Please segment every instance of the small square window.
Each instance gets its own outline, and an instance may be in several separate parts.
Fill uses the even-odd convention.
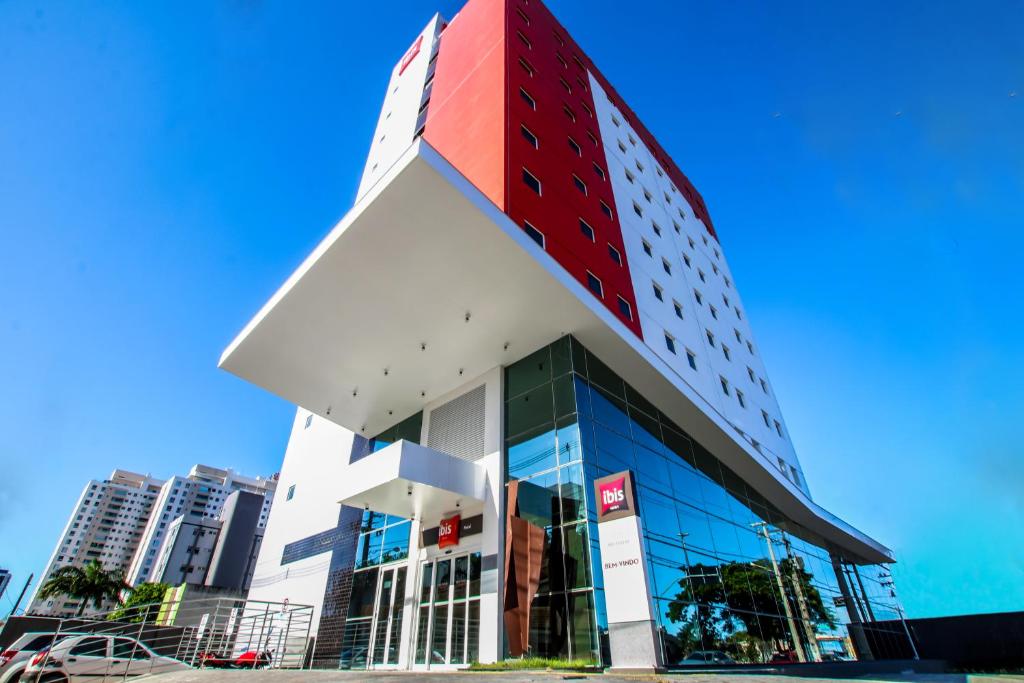
[[[739,307],[735,307],[734,309],[737,319],[738,319],[742,320],[742,315],[740,310]]]
[[[767,427],[771,427],[770,419],[768,413],[763,410],[761,411],[762,415],[763,421],[766,426]]]
[[[766,382],[762,377],[759,381],[759,382],[761,386],[763,393],[768,394],[769,394],[768,387]]]
[[[714,253],[716,259],[720,259],[720,251],[719,253],[718,249],[713,249],[713,253]]]
[[[621,127],[621,123],[618,118],[614,115],[611,116],[613,124],[617,127]]]
[[[536,101],[522,88],[520,88],[520,97],[532,110],[536,110]]]
[[[730,395],[730,390],[728,381],[722,376],[720,376],[720,382],[722,390],[725,395]]]
[[[588,224],[581,218],[579,221],[579,226],[582,234],[586,237],[591,241],[595,241],[595,234],[593,228]]]
[[[642,218],[643,216],[643,209],[635,202],[633,202],[633,208],[636,215]]]
[[[683,319],[684,315],[682,307],[680,303],[676,301],[673,301],[674,310],[675,314],[679,319]]]
[[[594,294],[603,299],[603,286],[600,280],[594,274],[587,270],[587,281],[588,287]]]
[[[663,291],[661,287],[656,283],[652,283],[653,291],[655,296],[658,300],[663,301]]]
[[[718,319],[718,315],[717,310],[712,304],[709,308],[711,314],[714,319]]]
[[[517,30],[517,36],[521,43],[528,49],[532,49],[532,43],[522,32]]]
[[[723,343],[722,346],[723,355],[727,361],[731,361],[731,356],[729,348]]]
[[[677,234],[681,234],[681,229],[677,222],[674,220],[672,221],[674,230]]]
[[[580,147],[576,141],[570,137],[568,139],[568,144],[571,150],[578,156],[582,156],[582,151]]]
[[[652,256],[652,249],[650,245],[646,240],[642,240],[642,247],[646,255],[650,257]]]
[[[565,46],[565,41],[557,31],[553,31],[553,36],[559,44],[561,46]]]
[[[681,219],[685,220],[686,216],[684,212],[681,208],[677,208],[677,211]]]
[[[698,304],[699,305],[703,305],[703,299],[702,295],[699,290],[694,289],[694,295],[695,299]]]
[[[685,265],[689,268],[692,268],[692,264],[691,260],[689,256],[685,254],[682,254]]]
[[[312,414],[311,414],[307,416],[307,417],[304,428],[308,429],[311,425],[312,424],[313,416]]]
[[[574,174],[572,174],[573,183],[579,191],[585,195],[588,193],[586,184],[577,176]]]
[[[666,273],[667,274],[671,275],[672,273],[671,269],[671,265],[667,260],[663,259],[662,258],[663,268],[663,269]]]
[[[595,147],[599,145],[597,137],[589,130],[586,133],[589,139]]]
[[[598,201],[602,212],[608,219],[612,219],[613,217],[612,211],[610,207],[603,201]]]
[[[754,373],[753,369],[748,366],[747,368],[748,376],[751,382],[752,383],[756,383],[755,373]]]
[[[665,340],[666,347],[671,353],[675,354],[676,352],[675,339],[670,335],[666,332],[664,336]]]
[[[296,485],[289,485],[286,496],[286,501],[292,500],[294,496]]]
[[[572,122],[576,122],[576,115],[568,105],[563,105],[563,110],[566,115]]]
[[[742,343],[742,336],[738,329],[737,331],[734,327],[734,335],[738,343]]]
[[[773,420],[774,427],[779,437],[784,437],[781,426],[780,422],[777,420]]]
[[[636,142],[635,138],[631,135],[628,135],[628,139],[630,143],[632,146],[636,146]]]
[[[752,343],[748,340],[746,343],[748,350],[751,355],[754,355],[754,349]]]
[[[727,277],[723,277],[724,282],[727,288],[731,288],[731,283],[730,279],[726,276]]]
[[[746,404],[745,399],[743,392],[737,389],[735,393],[736,393],[737,399],[739,404],[741,408],[746,408]]]
[[[609,255],[613,262],[622,267],[622,260],[620,252],[609,243],[608,248]]]
[[[581,101],[580,103],[579,103],[583,110],[587,113],[590,118],[593,118],[594,115],[592,110],[590,108],[586,103]]]
[[[706,337],[710,346],[714,347],[715,345],[715,337],[713,333],[709,330],[706,330]]]
[[[717,275],[719,274],[719,270],[717,266],[713,262],[712,266],[713,272],[716,276]]]
[[[698,269],[698,274],[699,278],[702,282],[706,282],[706,276],[702,270]]]
[[[617,142],[617,144],[621,152],[625,153],[627,150],[623,142],[621,140]]]
[[[516,12],[523,21],[529,26],[530,24],[530,20],[528,16],[520,9],[516,8]]]
[[[593,168],[595,172],[602,180],[606,180],[606,175],[604,169],[599,165],[595,162],[593,164]]]
[[[646,190],[643,192],[645,200],[649,203],[653,202],[652,201],[652,195]]]
[[[627,179],[630,183],[634,183],[635,181],[635,177],[629,170],[625,170],[625,175]]]
[[[572,93],[572,89],[569,83],[565,79],[560,77],[559,80],[560,84],[566,92],[570,94]]]
[[[579,76],[578,77],[577,75],[576,80],[578,84],[584,91],[584,92],[588,92],[589,90],[588,86],[585,83]]]
[[[520,56],[518,62],[520,66],[527,75],[528,76],[533,78],[535,71],[531,64],[526,60]]]
[[[617,297],[619,310],[622,315],[629,320],[633,320],[630,304],[624,299],[620,296]]]
[[[525,184],[537,194],[541,196],[541,183],[534,175],[524,168],[522,177]]]
[[[686,352],[687,360],[689,365],[693,370],[697,370],[696,355],[692,351],[688,350]]]
[[[656,222],[652,221],[652,227],[653,231],[656,235],[660,237],[662,236],[662,232],[660,227]]]
[[[556,58],[557,60],[563,68],[567,69],[568,68],[568,64],[567,63],[561,55],[556,52]]]
[[[688,244],[691,250],[694,249],[695,245],[695,244],[692,238],[688,237]]]
[[[702,240],[705,246],[708,246],[709,243],[706,235],[702,235]]]
[[[541,248],[545,248],[545,238],[543,234],[527,221],[524,221],[524,230],[529,237],[538,244]]]
[[[636,159],[635,164],[636,168],[642,173],[644,172],[644,166],[637,160]]]
[[[525,125],[521,125],[521,133],[524,139],[535,149],[539,147],[539,142],[537,138],[530,130],[525,127]]]

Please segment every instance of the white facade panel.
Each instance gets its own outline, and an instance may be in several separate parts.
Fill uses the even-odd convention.
[[[280,492],[270,514],[254,572],[249,594],[249,599],[276,602],[289,601],[293,604],[309,604],[315,607],[312,624],[314,634],[318,625],[330,566],[331,554],[327,552],[281,565],[285,545],[336,527],[339,519],[338,484],[345,479],[354,433],[298,407],[278,483]]]
[[[627,258],[630,267],[642,331],[646,344],[733,425],[741,431],[791,480],[806,492],[807,488],[779,406],[768,382],[767,375],[723,251],[646,146],[642,139],[611,101],[598,81],[591,76],[590,82]],[[687,350],[695,356],[696,370],[690,366]],[[669,350],[666,335],[674,340],[675,351]],[[661,299],[655,296],[655,286],[661,289]],[[676,310],[677,303],[682,313],[681,319]]]
[[[437,46],[437,39],[444,23],[440,15],[435,15],[393,69],[364,170],[357,193],[356,201],[362,198],[365,194],[401,156],[412,142],[422,122],[421,111],[424,101],[429,99],[429,79],[432,74],[433,63],[431,59]]]

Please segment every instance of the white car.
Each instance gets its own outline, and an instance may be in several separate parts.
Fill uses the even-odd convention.
[[[33,655],[40,650],[51,646],[56,638],[55,632],[29,632],[24,634],[0,652],[0,683],[16,683]],[[66,636],[77,635],[69,632]],[[65,637],[63,633],[61,637]]]
[[[33,656],[21,677],[21,683],[62,683],[93,682],[190,669],[188,665],[175,659],[156,654],[147,646],[132,637],[89,634],[69,637],[61,640],[46,650],[41,650]]]

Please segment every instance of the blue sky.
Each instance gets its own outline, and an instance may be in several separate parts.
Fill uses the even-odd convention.
[[[897,550],[897,586],[911,616],[1024,609],[1024,459],[1020,444],[1024,398],[1021,257],[1024,253],[1024,9],[1020,2],[702,3],[622,3],[552,1],[550,6],[705,195],[816,500]],[[42,568],[83,483],[121,467],[168,477],[200,462],[268,475],[279,467],[294,410],[284,402],[215,368],[220,351],[351,204],[391,67],[436,9],[451,17],[460,2],[292,3],[227,0],[219,3],[0,3],[0,504],[0,564],[15,571],[15,585]]]

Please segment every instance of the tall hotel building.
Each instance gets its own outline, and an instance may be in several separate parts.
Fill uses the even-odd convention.
[[[813,502],[712,219],[702,196],[540,0],[470,0],[450,22],[435,16],[394,67],[354,206],[225,350],[221,367],[299,406],[249,597],[316,605],[316,664],[357,668],[443,668],[528,655],[580,659],[620,669],[653,669],[683,664],[873,658],[887,637],[871,624],[896,614],[885,565],[894,561],[890,550]]]

